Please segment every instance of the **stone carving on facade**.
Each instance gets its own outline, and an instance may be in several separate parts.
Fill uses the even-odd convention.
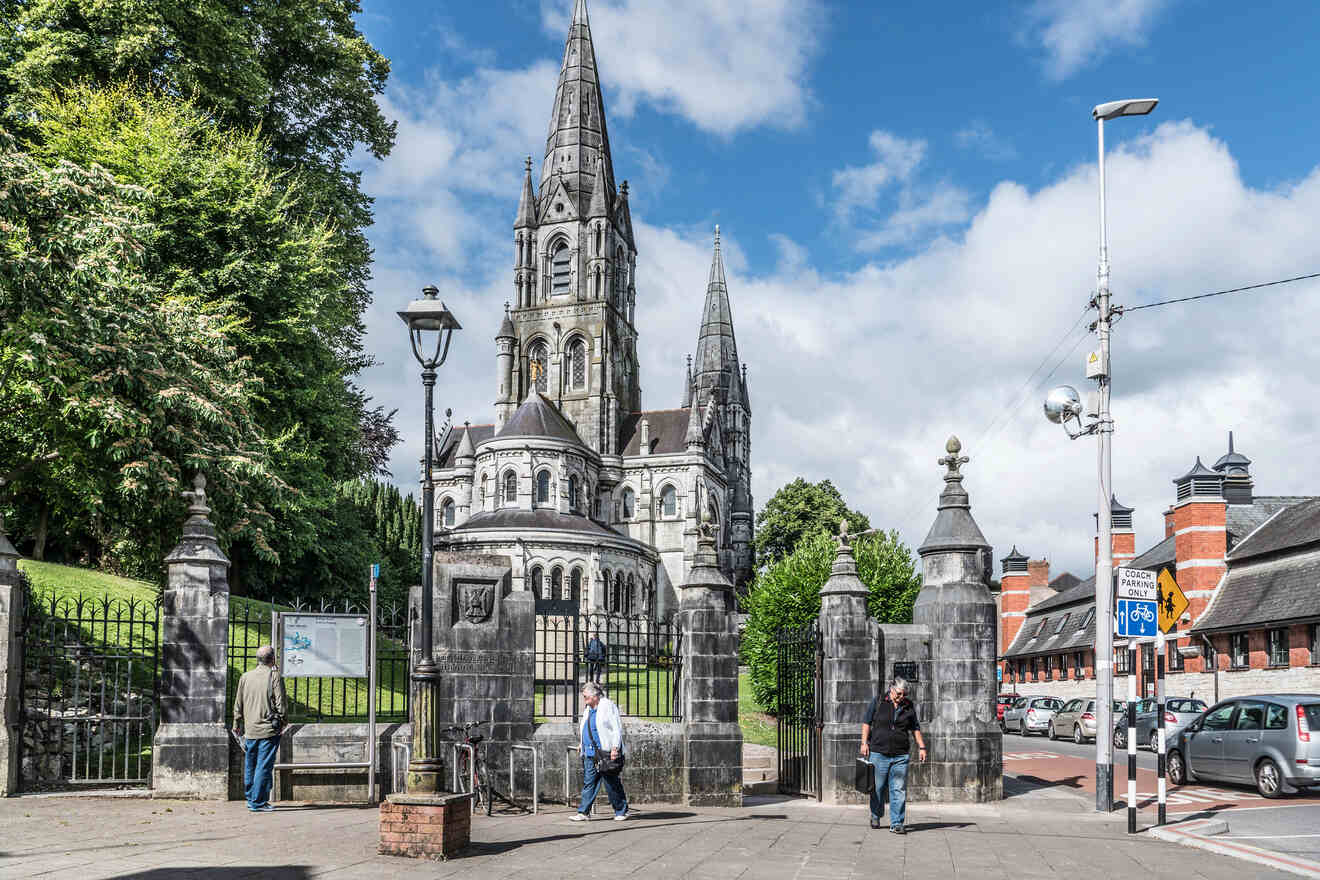
[[[458,591],[460,608],[464,619],[470,623],[477,624],[486,622],[492,616],[495,589],[493,584],[464,582],[458,584]]]

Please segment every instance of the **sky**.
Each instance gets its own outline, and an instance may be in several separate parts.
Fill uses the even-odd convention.
[[[739,354],[746,363],[751,398],[753,489],[757,510],[790,479],[829,480],[879,528],[895,528],[914,551],[933,522],[946,438],[960,436],[973,513],[999,559],[1012,547],[1083,576],[1092,570],[1097,487],[1095,438],[1072,441],[1040,413],[1045,391],[1061,382],[1089,391],[1084,375],[1099,236],[1094,104],[1120,98],[1159,97],[1155,114],[1105,126],[1113,302],[1130,306],[1320,271],[1320,66],[1314,63],[1320,8],[1312,2],[1227,3],[1204,0],[1029,0],[999,3],[892,4],[777,0],[588,0],[617,180],[628,180],[638,250],[636,311],[644,409],[679,406],[685,356],[695,349],[715,224],[721,226]],[[396,148],[384,161],[359,157],[364,189],[375,199],[373,305],[367,316],[367,346],[378,362],[360,378],[375,402],[394,410],[404,439],[392,458],[394,480],[415,489],[423,428],[421,383],[396,311],[432,282],[462,324],[437,384],[437,410],[474,424],[492,422],[496,388],[495,334],[513,287],[513,228],[525,156],[540,162],[573,0],[492,0],[484,5],[364,0],[358,26],[393,65],[381,108],[399,124]],[[1128,313],[1115,326],[1113,348],[1114,494],[1134,511],[1139,551],[1159,540],[1175,477],[1226,452],[1228,431],[1251,460],[1257,494],[1320,495],[1315,335],[1320,319],[1320,280]]]

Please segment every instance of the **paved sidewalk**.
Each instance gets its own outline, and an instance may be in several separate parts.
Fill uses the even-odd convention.
[[[877,877],[1011,879],[1163,876],[1241,880],[1243,862],[1141,836],[1127,837],[1122,814],[1096,817],[1076,795],[1047,789],[1021,793],[995,806],[912,805],[907,836],[869,830],[866,809],[822,807],[802,800],[751,798],[743,809],[689,809],[675,806],[641,808],[630,822],[570,823],[568,808],[550,805],[537,816],[474,816],[471,851],[447,862],[418,862],[375,855],[377,815],[375,808],[285,807],[272,814],[250,814],[241,802],[219,804],[123,798],[24,797],[0,801],[0,878],[37,877],[237,880],[241,878],[538,878],[610,877],[775,880],[841,880]],[[1289,876],[1251,866],[1252,877]]]

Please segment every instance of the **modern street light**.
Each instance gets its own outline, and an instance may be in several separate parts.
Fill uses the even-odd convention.
[[[397,313],[409,329],[412,352],[422,368],[422,380],[425,391],[425,438],[423,473],[423,561],[421,607],[421,624],[422,656],[410,677],[414,685],[412,699],[412,750],[407,775],[406,790],[408,794],[434,794],[440,791],[441,767],[437,740],[438,732],[437,705],[439,673],[434,661],[433,634],[433,595],[434,486],[432,471],[433,417],[433,391],[438,369],[446,360],[453,331],[462,327],[438,298],[438,289],[431,285],[422,289],[423,298],[412,301],[404,310]],[[430,333],[436,333],[434,350],[429,343]]]
[[[1088,369],[1088,376],[1098,380],[1098,397],[1094,419],[1082,424],[1083,409],[1076,391],[1067,385],[1052,389],[1043,407],[1049,420],[1063,425],[1072,439],[1094,433],[1098,435],[1099,459],[1098,549],[1095,580],[1096,606],[1095,670],[1097,683],[1096,704],[1097,725],[1096,744],[1096,810],[1109,813],[1113,808],[1113,623],[1111,511],[1112,485],[1112,434],[1114,429],[1110,413],[1110,335],[1113,313],[1110,300],[1104,150],[1104,122],[1121,117],[1147,115],[1155,109],[1159,99],[1145,98],[1109,102],[1093,107],[1092,116],[1097,121],[1098,141],[1100,239],[1097,294],[1093,302],[1099,313],[1095,327],[1099,341],[1099,363]],[[1078,431],[1069,427],[1070,420],[1078,422]]]

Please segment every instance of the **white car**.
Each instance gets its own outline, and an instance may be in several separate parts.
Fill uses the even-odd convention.
[[[1050,720],[1054,713],[1062,707],[1063,701],[1057,698],[1048,696],[1025,696],[1019,698],[1014,704],[1005,710],[1001,726],[1004,731],[1014,730],[1024,736],[1034,733],[1043,733],[1048,729]]]

